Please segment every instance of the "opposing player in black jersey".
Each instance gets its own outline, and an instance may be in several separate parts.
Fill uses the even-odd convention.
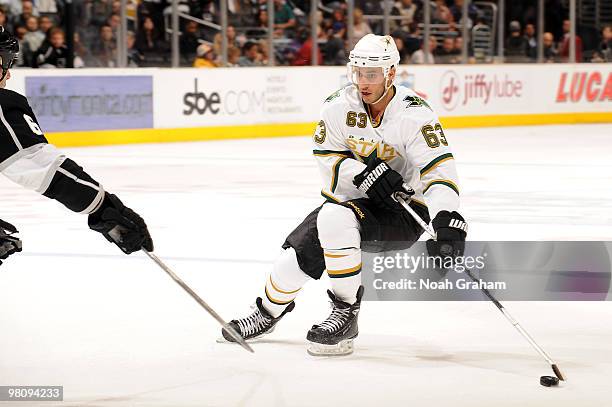
[[[18,54],[19,48],[17,40],[0,26],[0,61],[2,70],[0,80],[0,172],[16,183],[50,198],[58,201],[72,211],[88,215],[88,223],[90,228],[100,233],[109,241],[115,244],[127,255],[143,248],[153,252],[153,243],[144,220],[136,213],[124,205],[118,197],[108,192],[76,163],[47,141],[26,98],[18,93],[5,89],[6,81],[10,79],[10,69]],[[16,233],[16,228],[7,223],[1,225],[0,246],[0,258],[21,250],[21,242],[11,234]]]

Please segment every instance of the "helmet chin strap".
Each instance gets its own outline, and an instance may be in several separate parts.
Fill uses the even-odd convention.
[[[388,77],[385,77],[385,90],[381,96],[381,97],[376,100],[375,102],[371,103],[368,104],[373,105],[374,105],[378,103],[385,97],[392,85],[392,83],[388,83],[389,80]]]
[[[8,69],[6,69],[2,68],[2,74],[0,78],[0,82],[2,82],[5,78],[8,73]]]

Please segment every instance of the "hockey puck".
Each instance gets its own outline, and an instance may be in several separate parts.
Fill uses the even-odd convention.
[[[540,379],[540,383],[541,385],[546,387],[557,386],[560,380],[556,377],[550,376],[541,376]]]

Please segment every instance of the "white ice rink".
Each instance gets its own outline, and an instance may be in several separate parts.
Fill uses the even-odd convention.
[[[254,356],[236,346],[216,343],[218,324],[143,254],[125,255],[86,226],[86,218],[1,179],[0,217],[17,225],[24,241],[24,252],[7,260],[0,268],[0,385],[64,385],[65,402],[38,405],[93,406],[415,406],[612,406],[612,302],[508,302],[508,309],[563,368],[569,380],[556,389],[539,386],[539,376],[552,374],[547,365],[489,302],[364,302],[355,354],[342,358],[313,358],[305,352],[305,336],[310,325],[327,317],[326,279],[310,283],[298,298],[296,309],[278,325],[276,332],[254,345]],[[226,319],[245,315],[256,297],[262,294],[264,279],[286,235],[320,202],[319,179],[307,137],[71,149],[66,153],[147,220],[159,255]],[[461,180],[463,213],[470,224],[470,240],[612,240],[612,125],[580,125],[448,130]]]

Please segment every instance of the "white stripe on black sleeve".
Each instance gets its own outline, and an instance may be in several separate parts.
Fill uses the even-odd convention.
[[[11,136],[15,144],[19,150],[23,150],[23,147],[16,135],[15,132],[11,126],[6,119],[6,118],[2,109],[1,104],[0,107],[0,120],[7,130]]]

